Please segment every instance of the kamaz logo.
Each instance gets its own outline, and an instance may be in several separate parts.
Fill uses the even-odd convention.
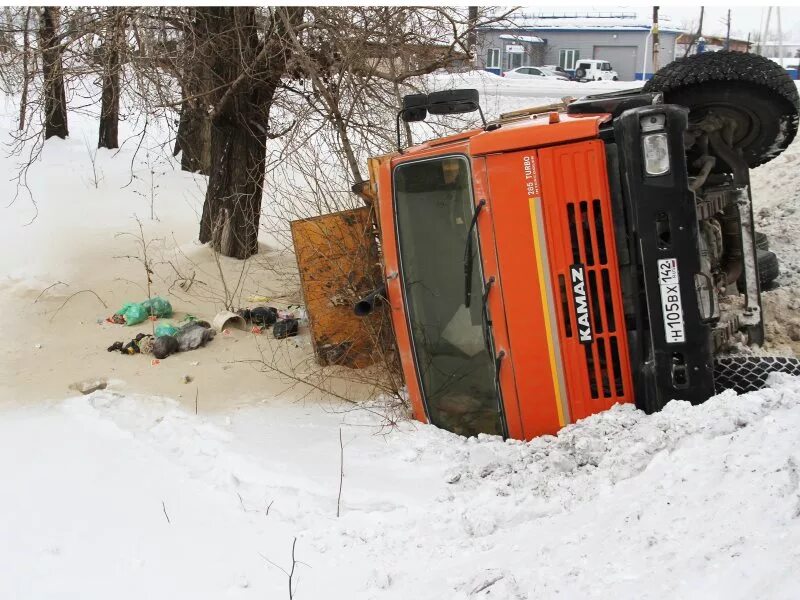
[[[577,264],[570,267],[571,280],[574,300],[576,317],[576,326],[580,343],[587,344],[593,341],[592,330],[590,320],[586,289],[585,271],[583,265]]]

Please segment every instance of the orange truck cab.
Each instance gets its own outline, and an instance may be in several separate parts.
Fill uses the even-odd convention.
[[[675,397],[698,403],[714,394],[713,352],[720,316],[704,280],[695,194],[690,188],[684,149],[687,109],[663,103],[659,94],[609,94],[570,104],[567,111],[523,111],[471,131],[423,143],[382,158],[373,173],[385,279],[385,298],[390,310],[402,366],[415,418],[463,435],[492,434],[524,440],[550,433],[618,403],[632,403],[653,412]],[[461,113],[478,107],[477,90],[408,96],[400,116],[411,122],[431,114]],[[729,330],[744,331],[756,342],[763,336],[758,281],[750,268],[742,297],[751,318],[747,323],[725,323]],[[742,199],[742,186],[729,179],[718,184],[721,193]],[[752,222],[743,236],[752,238]],[[751,238],[744,252],[754,252]]]

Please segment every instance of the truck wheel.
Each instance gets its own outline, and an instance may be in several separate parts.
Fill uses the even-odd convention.
[[[760,282],[763,287],[773,282],[780,274],[780,270],[778,258],[774,253],[768,250],[758,249],[756,250],[759,274]]]
[[[579,68],[575,70],[575,74],[576,78],[581,79],[583,79],[586,75],[586,70],[582,68]]]
[[[800,99],[797,88],[785,69],[770,59],[755,54],[720,51],[699,54],[676,60],[661,69],[644,85],[643,92],[663,92],[665,101],[686,106],[690,111],[690,123],[698,123],[711,113],[734,120],[737,124],[733,140],[734,146],[740,148],[747,163],[751,168],[764,164],[781,153],[793,140],[797,131],[800,111]]]
[[[764,387],[768,374],[774,372],[783,372],[796,376],[800,376],[800,362],[797,358],[731,355],[716,358],[714,368],[715,389],[717,394],[726,389],[732,389],[739,393],[754,391]]]

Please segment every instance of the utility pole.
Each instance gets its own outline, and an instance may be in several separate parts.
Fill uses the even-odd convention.
[[[655,74],[659,69],[659,29],[658,20],[659,6],[653,6],[653,13],[652,36],[653,40],[652,55],[652,59],[653,73]]]
[[[477,34],[476,29],[478,18],[478,6],[468,6],[468,26],[467,41],[468,51],[471,56],[472,65],[477,65]]]
[[[729,51],[730,49],[730,38],[731,16],[731,11],[732,10],[728,9],[727,14],[727,25],[726,40],[724,50]]]
[[[690,54],[692,47],[696,44],[698,39],[702,36],[702,30],[704,15],[704,6],[700,6],[700,11],[699,23],[697,33],[695,34],[690,42],[686,47],[684,54],[684,59]]]
[[[767,37],[769,33],[769,28],[771,17],[773,7],[769,6],[767,12],[766,19],[763,31],[761,35],[760,44],[760,50],[759,54],[764,55],[766,51],[765,48],[769,41]]]

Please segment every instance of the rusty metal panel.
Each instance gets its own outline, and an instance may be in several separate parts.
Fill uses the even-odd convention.
[[[315,354],[319,362],[324,365],[336,364],[356,368],[362,368],[377,362],[376,341],[383,315],[382,307],[366,317],[357,317],[353,311],[354,304],[380,284],[382,278],[371,208],[365,207],[291,222],[292,236]]]

